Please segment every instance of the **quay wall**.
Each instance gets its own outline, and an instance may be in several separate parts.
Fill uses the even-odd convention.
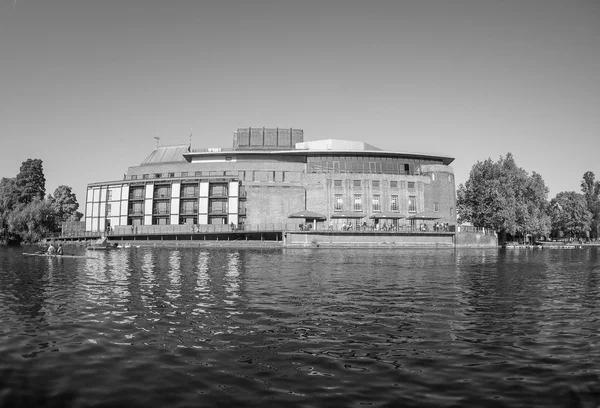
[[[366,247],[416,247],[439,248],[454,248],[454,234],[428,234],[424,233],[412,234],[390,234],[382,233],[372,234],[350,233],[288,232],[284,234],[283,247],[351,247],[355,248]]]
[[[469,232],[461,231],[456,233],[456,247],[498,247],[498,239],[497,235],[493,234],[488,234],[481,232]]]

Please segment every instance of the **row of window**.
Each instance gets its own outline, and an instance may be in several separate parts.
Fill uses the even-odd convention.
[[[227,183],[211,183],[209,186],[209,197],[228,197],[228,187]],[[185,184],[181,185],[180,198],[197,198],[199,195],[199,185],[196,183],[192,184]],[[171,199],[171,185],[155,185],[153,199]],[[129,200],[143,200],[145,197],[144,186],[132,186],[129,191]],[[112,191],[108,189],[108,200],[112,200]],[[245,192],[242,187],[240,190],[240,197],[245,196]]]
[[[208,214],[228,214],[228,204],[227,200],[211,200],[209,204]],[[152,215],[167,216],[171,214],[171,206],[169,202],[163,201],[153,202]],[[181,201],[179,210],[181,215],[193,215],[198,214],[198,202],[194,200],[195,201]],[[144,216],[144,207],[143,202],[133,202],[129,204],[128,211],[128,216]],[[239,201],[238,212],[240,214],[246,214],[246,205],[245,201]],[[106,216],[111,216],[112,209],[110,204],[107,204],[106,211]]]
[[[390,180],[390,188],[398,188],[399,185],[403,190],[407,185],[409,190],[414,190],[416,185],[414,181],[407,181],[409,182],[401,181],[399,182],[395,180]],[[381,180],[371,180],[371,186],[375,189],[380,188],[381,184]],[[363,180],[352,180],[352,186],[356,188],[360,188],[363,184]],[[343,180],[333,180],[333,186],[339,188],[343,187]]]

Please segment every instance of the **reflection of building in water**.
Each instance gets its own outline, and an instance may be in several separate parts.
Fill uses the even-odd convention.
[[[421,212],[431,212],[439,222],[455,225],[455,185],[451,163],[454,158],[432,154],[386,151],[362,142],[331,139],[305,142],[302,129],[257,128],[242,128],[234,132],[233,147],[191,150],[189,145],[156,147],[140,165],[130,167],[122,180],[92,183],[88,185],[85,212],[85,231],[102,231],[110,226],[115,232],[136,234],[136,226],[198,224],[259,224],[287,223],[291,214],[310,209],[335,223],[358,223],[373,218],[380,218],[391,223]]]
[[[239,259],[240,255],[238,251],[228,254],[227,266],[227,270],[225,274],[225,284],[224,286],[226,294],[224,301],[227,305],[232,307],[235,309],[237,299],[239,298],[240,284],[240,261]],[[229,314],[236,314],[240,312],[234,310]]]
[[[180,297],[181,295],[180,291],[181,287],[181,255],[178,249],[170,252],[169,259],[169,270],[168,275],[170,283],[170,287],[167,291],[166,294],[170,299],[174,300]]]
[[[154,254],[152,250],[148,250],[143,253],[142,258],[142,264],[141,268],[142,272],[142,276],[140,286],[141,296],[143,303],[148,304],[153,298],[153,291],[156,284],[156,279],[154,270],[155,266]]]
[[[193,311],[193,314],[204,314],[208,313],[208,309],[214,305],[214,297],[211,291],[211,280],[209,272],[209,268],[210,264],[209,259],[209,253],[205,251],[201,251],[198,255],[197,265],[196,296],[196,305]]]

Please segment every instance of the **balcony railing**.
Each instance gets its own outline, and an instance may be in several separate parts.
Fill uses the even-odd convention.
[[[144,195],[142,194],[134,194],[129,196],[129,200],[142,200],[144,199]]]

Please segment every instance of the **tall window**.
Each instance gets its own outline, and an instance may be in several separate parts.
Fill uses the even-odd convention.
[[[107,200],[111,200],[112,198],[112,190],[108,189],[110,190],[107,190]]]
[[[111,215],[111,204],[109,203],[110,204],[106,204],[106,215],[109,216]]]
[[[409,181],[408,184],[408,189],[410,190],[414,190],[415,188],[415,182],[413,181]]]
[[[343,211],[343,201],[342,194],[335,194],[334,197],[334,211]]]
[[[361,180],[354,180],[353,182],[353,186],[356,187],[361,187]]]
[[[354,205],[353,207],[354,211],[362,211],[362,196],[359,194],[355,194],[354,197]]]
[[[416,199],[416,197],[414,196],[409,196],[408,203],[408,208],[409,212],[417,212]]]
[[[395,212],[399,211],[399,208],[398,195],[392,195],[391,198],[391,211]]]
[[[375,212],[379,212],[381,211],[380,200],[380,195],[378,194],[372,196],[372,210]]]

